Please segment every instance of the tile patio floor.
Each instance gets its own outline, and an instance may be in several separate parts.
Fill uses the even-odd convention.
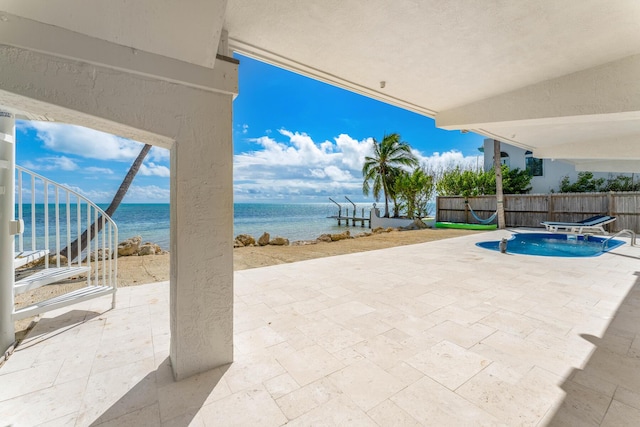
[[[485,425],[640,426],[640,248],[623,247],[597,258],[569,259],[505,255],[475,247],[474,241],[493,240],[510,233],[499,231],[442,241],[235,272],[235,363],[176,383],[172,380],[168,358],[169,331],[168,286],[167,282],[119,289],[117,310],[109,311],[108,297],[47,314],[0,370],[0,425],[20,426],[116,426],[205,426],[352,425],[356,426]]]

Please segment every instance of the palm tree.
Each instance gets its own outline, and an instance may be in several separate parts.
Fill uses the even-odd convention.
[[[152,147],[150,144],[145,144],[131,166],[110,204],[105,211],[108,216],[112,216],[122,201],[142,164],[144,159]],[[88,230],[91,229],[91,235],[93,239],[101,230],[103,226],[102,216],[100,215],[94,223],[84,231],[81,237],[72,242],[72,244],[65,248],[60,252],[63,256],[67,256],[68,253],[76,255],[78,246],[80,243],[82,249],[88,245]]]
[[[395,133],[384,136],[380,144],[373,138],[373,156],[366,156],[362,170],[363,178],[364,176],[363,189],[364,195],[368,196],[372,189],[373,195],[378,202],[381,191],[384,193],[385,205],[385,217],[389,217],[389,200],[392,191],[393,181],[399,173],[403,166],[410,167],[414,167],[418,165],[418,161],[412,153],[411,148],[407,143],[400,140],[400,135]]]

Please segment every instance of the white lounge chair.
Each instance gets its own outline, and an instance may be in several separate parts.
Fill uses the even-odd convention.
[[[581,234],[585,232],[592,232],[596,233],[607,234],[603,227],[603,226],[616,220],[617,217],[605,215],[596,215],[598,216],[591,217],[578,222],[561,222],[545,221],[540,224],[545,226],[546,230],[552,232],[564,232]]]

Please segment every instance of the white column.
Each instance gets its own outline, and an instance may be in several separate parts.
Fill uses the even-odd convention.
[[[15,213],[15,119],[13,114],[0,108],[0,350],[3,354],[15,341],[14,323],[12,318],[14,302],[14,269],[13,264],[14,238],[12,230]]]
[[[233,362],[233,248],[232,133],[232,95],[211,93],[200,117],[193,118],[178,136],[171,152],[171,273],[170,282],[171,304],[171,335],[170,356],[175,379],[179,380],[200,372]]]

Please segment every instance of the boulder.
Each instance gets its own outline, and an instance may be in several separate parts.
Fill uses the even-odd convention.
[[[417,230],[429,228],[420,218],[414,220],[411,224],[407,226],[402,228],[404,230]]]
[[[245,234],[239,234],[241,235],[236,236],[235,240],[241,242],[243,246],[250,246],[255,245],[256,241],[255,240],[251,235]]]
[[[137,253],[139,256],[154,255],[156,254],[156,245],[150,244],[143,244],[139,249],[138,253]]]
[[[353,238],[352,237],[350,234],[349,230],[346,230],[345,232],[337,234],[332,234],[330,235],[331,239],[331,241],[337,241],[347,239]]]
[[[269,241],[269,245],[284,246],[288,246],[289,244],[289,240],[285,238],[278,236],[273,239]]]
[[[118,245],[118,256],[129,256],[137,254],[140,248],[140,245],[142,240],[141,236],[136,236],[126,240],[122,242]]]
[[[373,235],[374,234],[378,234],[386,231],[384,229],[383,227],[377,227],[372,230]]]
[[[325,242],[330,242],[332,241],[331,236],[330,234],[322,234],[315,240]]]
[[[91,261],[99,261],[108,260],[111,256],[110,250],[108,248],[103,251],[102,247],[96,251],[92,252],[91,253]]]
[[[244,247],[244,244],[240,241],[236,239],[234,241],[234,245],[233,247],[235,248]]]
[[[265,246],[269,244],[270,240],[270,234],[266,232],[264,232],[262,236],[258,239],[258,245],[263,246]]]

